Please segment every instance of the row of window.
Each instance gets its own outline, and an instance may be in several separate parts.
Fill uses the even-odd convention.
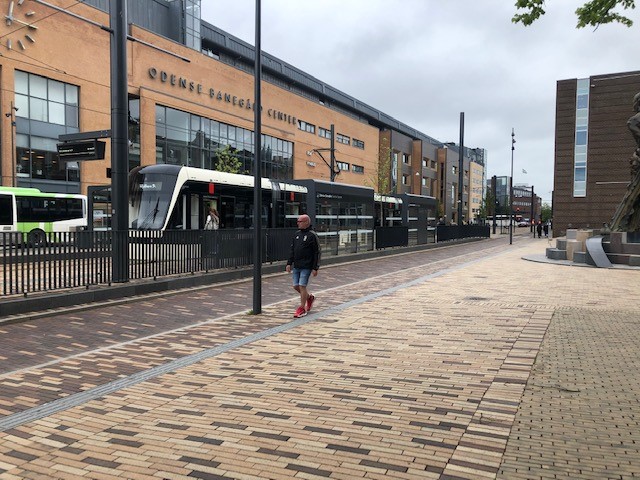
[[[365,146],[364,141],[354,138],[338,133],[336,133],[336,142],[347,145],[351,145],[357,148],[364,150]],[[316,126],[312,124],[302,120],[298,120],[298,126],[299,130],[307,132],[315,135],[316,130]],[[331,139],[331,130],[322,127],[318,127],[318,135],[323,138]]]
[[[254,135],[252,131],[168,107],[156,105],[156,162],[162,163],[191,166],[213,170],[223,169],[220,162],[233,163],[232,168],[235,172],[249,174],[253,173]],[[293,178],[293,143],[263,134],[261,152],[262,159],[261,176],[282,180]]]
[[[347,162],[337,161],[336,164],[338,169],[342,171],[347,171],[351,170],[354,173],[364,174],[364,167],[360,165],[352,164],[351,165]]]

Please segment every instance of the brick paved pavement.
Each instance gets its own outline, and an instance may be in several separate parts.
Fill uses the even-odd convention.
[[[0,378],[0,407],[5,418],[24,414],[27,421],[0,433],[0,479],[8,478],[485,478],[629,478],[640,475],[638,440],[638,308],[627,300],[636,298],[640,271],[564,267],[523,261],[522,255],[544,251],[543,240],[519,239],[510,248],[503,239],[466,247],[411,254],[387,263],[381,260],[323,269],[313,290],[319,298],[307,322],[218,352],[216,348],[268,329],[286,326],[295,303],[292,295],[277,303],[290,278],[276,275],[265,282],[266,297],[273,300],[259,317],[239,313],[232,298],[246,298],[246,284],[191,292],[106,308],[104,312],[87,311],[0,328],[0,344],[3,360]],[[92,389],[143,372],[177,358],[212,351],[211,356],[102,395],[91,396]],[[83,398],[70,407],[30,420],[30,407]],[[229,301],[227,310],[214,311],[220,297]],[[402,287],[382,294],[390,286]]]

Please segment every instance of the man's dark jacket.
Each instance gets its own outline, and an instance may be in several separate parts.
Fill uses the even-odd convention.
[[[310,226],[309,228],[298,230],[295,235],[292,242],[290,255],[287,264],[291,265],[295,268],[304,269],[318,270],[320,261],[321,252],[319,239],[317,235]]]

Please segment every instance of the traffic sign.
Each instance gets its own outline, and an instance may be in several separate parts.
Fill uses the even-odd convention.
[[[89,160],[99,160],[104,159],[105,147],[105,142],[95,139],[90,141],[57,143],[57,148],[60,160],[66,161]]]

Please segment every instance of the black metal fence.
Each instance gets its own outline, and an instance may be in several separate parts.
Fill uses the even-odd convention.
[[[439,242],[469,238],[490,238],[490,227],[487,225],[452,225],[448,226],[444,225],[438,225],[436,228],[436,241]]]
[[[138,231],[119,232],[107,231],[88,231],[48,234],[46,240],[35,245],[22,244],[22,237],[9,233],[0,233],[1,290],[3,295],[17,295],[113,283],[112,246],[116,240],[127,254],[128,266],[122,268],[131,280],[203,272],[216,269],[244,267],[253,264],[253,230],[222,230]],[[413,243],[406,227],[384,227],[369,231],[349,231],[323,237],[323,255],[342,255],[371,250],[375,248],[402,247]],[[296,230],[291,229],[263,229],[262,263],[282,261],[288,258],[292,236]],[[473,237],[489,237],[489,227],[471,226],[437,227],[437,241]],[[433,242],[433,236],[423,236],[422,243]]]

